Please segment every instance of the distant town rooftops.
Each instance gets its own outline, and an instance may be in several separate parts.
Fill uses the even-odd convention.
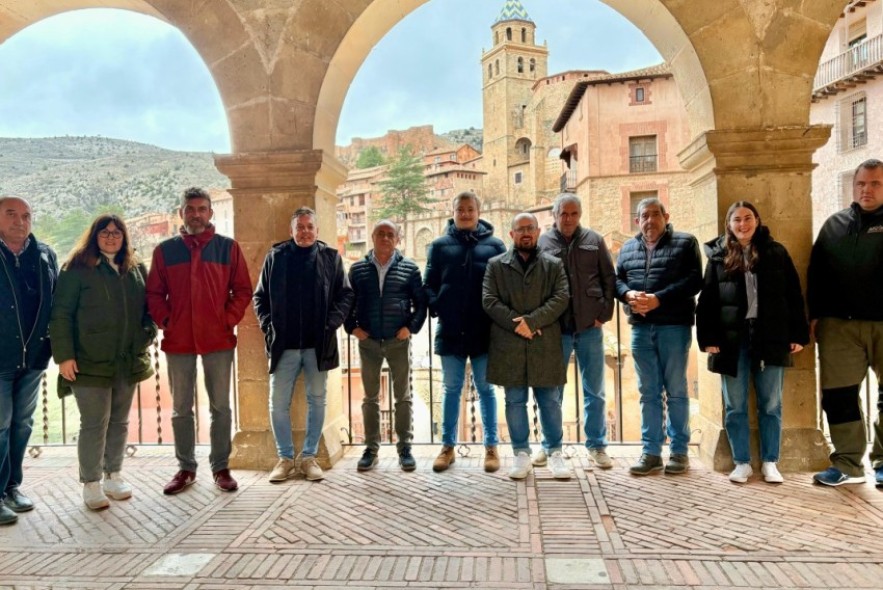
[[[647,80],[655,78],[669,78],[673,76],[668,63],[662,63],[650,67],[624,72],[611,74],[606,72],[594,72],[584,80],[579,81],[573,88],[552,128],[554,132],[559,132],[564,127],[578,105],[588,86],[602,84],[623,83],[632,81]]]

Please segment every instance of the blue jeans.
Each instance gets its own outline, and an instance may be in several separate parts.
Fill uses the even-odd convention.
[[[441,356],[444,393],[442,420],[442,445],[453,447],[457,442],[457,430],[460,408],[461,395],[465,379],[465,372],[467,357],[452,355]],[[497,410],[494,387],[486,381],[488,354],[471,357],[472,381],[478,394],[485,446],[494,446],[498,444],[497,425]]]
[[[210,429],[210,441],[211,449],[209,458],[213,474],[227,468],[231,450],[232,418],[230,395],[232,368],[234,349],[230,349],[201,355],[205,385],[209,401],[211,422]],[[195,448],[196,436],[194,410],[196,391],[196,354],[172,354],[166,353],[170,389],[173,401],[172,423],[176,457],[179,463],[179,469],[196,472],[197,467]]]
[[[779,457],[782,420],[782,395],[784,372],[784,366],[767,366],[752,369],[747,345],[743,345],[739,355],[737,377],[722,375],[723,393],[725,408],[725,425],[735,463],[750,463],[750,454],[748,408],[749,377],[753,379],[755,387],[761,448],[761,461],[766,462],[777,462]]]
[[[522,452],[530,453],[529,437],[530,433],[530,425],[527,408],[528,396],[528,387],[504,387],[506,405],[505,410],[508,429],[513,450],[515,454]],[[548,453],[560,451],[563,435],[561,407],[558,387],[533,387],[533,394],[538,406],[540,423],[544,437],[548,444]]]
[[[17,370],[0,374],[0,499],[19,487],[23,479],[23,461],[33,426],[33,415],[38,402],[40,383],[43,374],[43,370]]]
[[[689,405],[686,374],[689,352],[692,341],[692,327],[681,325],[647,325],[632,325],[631,344],[640,395],[642,443],[644,454],[660,456],[665,439],[663,420],[670,442],[671,454],[687,454],[690,437],[689,416]],[[668,411],[667,416],[663,418],[663,390],[665,391]]]
[[[607,445],[606,432],[606,394],[604,380],[604,352],[602,327],[593,327],[576,334],[562,334],[562,348],[566,368],[573,350],[575,351],[581,379],[584,401],[584,430],[586,438],[585,446],[590,449],[605,449]],[[563,404],[564,385],[560,389],[560,397]]]
[[[270,376],[270,408],[271,422],[279,458],[294,459],[294,451],[290,410],[295,384],[299,374],[303,371],[307,403],[306,430],[302,453],[303,458],[316,456],[325,417],[327,372],[318,369],[315,347],[310,349],[290,349],[283,352],[274,372]]]

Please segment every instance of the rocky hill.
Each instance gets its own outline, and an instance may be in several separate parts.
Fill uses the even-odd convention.
[[[483,129],[471,127],[467,129],[453,130],[439,135],[458,147],[464,143],[470,145],[478,151],[483,152]]]
[[[47,214],[59,219],[73,211],[79,210],[89,215],[108,208],[119,209],[128,217],[148,212],[166,212],[174,209],[183,189],[194,185],[209,188],[229,188],[229,180],[216,170],[211,153],[172,151],[145,144],[101,137],[65,137],[32,139],[0,138],[0,195],[7,194],[23,196],[29,200],[38,216]]]

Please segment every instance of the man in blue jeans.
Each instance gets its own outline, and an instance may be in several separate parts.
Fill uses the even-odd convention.
[[[483,286],[483,307],[492,320],[487,375],[488,381],[504,387],[506,403],[506,420],[515,459],[508,476],[513,479],[525,479],[531,470],[529,437],[530,431],[527,409],[528,389],[532,387],[543,432],[550,451],[549,468],[556,479],[569,479],[572,475],[561,454],[563,433],[559,388],[565,381],[559,318],[568,306],[569,294],[566,272],[561,260],[537,250],[539,229],[536,216],[524,211],[514,217],[509,231],[514,245],[509,251],[491,259],[486,269]]]
[[[349,312],[354,296],[344,272],[341,258],[337,251],[318,239],[318,225],[315,211],[304,207],[295,211],[290,220],[291,239],[273,245],[265,259],[253,300],[256,315],[265,338],[267,354],[270,360],[270,396],[269,407],[278,460],[269,477],[271,483],[282,482],[300,472],[310,481],[320,480],[325,476],[316,459],[325,416],[327,372],[339,366],[339,354],[336,333]],[[300,465],[295,462],[290,409],[296,380],[303,371],[307,402],[306,428]]]
[[[689,407],[686,373],[695,313],[695,296],[702,288],[702,272],[699,246],[695,236],[673,230],[663,203],[658,198],[648,198],[638,204],[636,221],[641,231],[624,244],[618,256],[616,287],[618,297],[626,304],[632,331],[631,344],[640,394],[643,455],[629,470],[634,475],[646,475],[663,470],[661,452],[665,441],[664,420],[670,443],[670,457],[664,469],[667,474],[682,474],[689,468],[688,447],[690,438]],[[663,415],[663,390],[667,404],[667,416]]]
[[[485,450],[484,468],[486,472],[496,472],[500,466],[497,431],[497,408],[494,388],[486,379],[490,326],[490,319],[482,308],[482,284],[488,260],[506,250],[502,241],[494,236],[494,226],[480,218],[480,200],[473,192],[465,191],[453,198],[452,216],[443,235],[432,242],[428,249],[424,280],[430,314],[438,317],[435,339],[435,351],[441,358],[444,392],[442,412],[442,449],[433,464],[433,471],[445,471],[455,460],[454,448],[458,439],[458,423],[467,359],[471,365],[473,383],[478,394]]]
[[[25,200],[14,197],[0,197],[0,307],[4,310],[0,317],[0,500],[0,526],[17,522],[17,513],[33,510],[33,502],[19,490],[23,477],[23,461],[33,424],[33,414],[36,409],[41,378],[50,358],[48,327],[58,268],[55,253],[31,234],[31,208]]]
[[[581,200],[576,194],[562,193],[556,197],[552,208],[555,224],[539,238],[538,246],[540,250],[561,259],[567,272],[571,297],[568,308],[561,317],[563,359],[566,368],[572,352],[575,352],[581,378],[584,401],[584,420],[585,444],[593,461],[601,469],[609,469],[614,465],[606,451],[606,394],[604,382],[605,358],[602,326],[612,318],[615,305],[615,271],[609,252],[602,236],[593,230],[581,227]],[[546,448],[541,448],[533,458],[533,465],[544,465],[547,460]],[[559,392],[563,403],[563,386]]]

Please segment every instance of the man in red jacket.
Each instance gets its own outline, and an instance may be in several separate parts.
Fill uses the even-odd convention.
[[[213,213],[209,194],[201,188],[190,188],[184,192],[180,213],[183,223],[180,235],[164,241],[155,248],[146,287],[149,312],[163,334],[161,346],[166,355],[173,406],[172,421],[176,454],[180,469],[164,489],[164,494],[176,494],[196,481],[194,402],[196,391],[196,358],[201,355],[211,414],[210,442],[211,446],[210,461],[215,483],[223,491],[235,491],[238,485],[229,472],[228,461],[231,449],[231,427],[230,388],[232,364],[236,342],[234,328],[241,320],[251,300],[252,288],[245,260],[238,243],[232,239],[215,233],[215,227],[210,223]]]

